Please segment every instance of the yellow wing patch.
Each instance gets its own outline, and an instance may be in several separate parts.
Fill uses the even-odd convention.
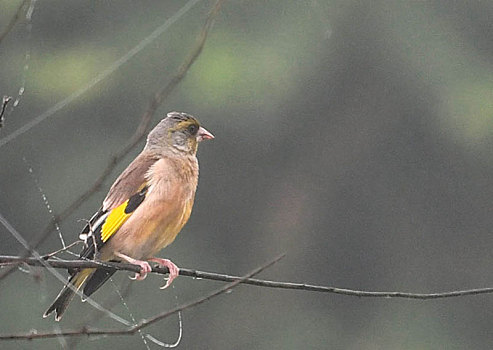
[[[103,243],[107,241],[123,224],[133,213],[124,213],[128,203],[128,200],[122,204],[112,210],[106,219],[102,227],[101,232],[101,239]]]

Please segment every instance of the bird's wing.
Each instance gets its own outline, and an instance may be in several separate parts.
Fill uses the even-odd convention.
[[[136,157],[114,182],[109,191],[103,203],[102,210],[110,210],[118,207],[142,188],[142,184],[146,182],[146,175],[150,168],[159,159],[147,153],[142,153]]]
[[[80,258],[94,260],[97,256],[97,254],[100,250],[134,212],[145,199],[148,191],[148,187],[146,183],[143,183],[140,190],[114,209],[106,210],[102,207],[91,219],[84,228],[79,236],[79,238],[85,241],[86,245],[80,255]],[[72,271],[71,274],[72,274],[78,271]]]
[[[102,207],[89,221],[79,236],[86,244],[80,255],[81,259],[93,260],[97,257],[97,253],[139,206],[144,200],[147,194],[148,186],[144,182],[141,189],[116,208],[110,210],[106,210]],[[84,289],[85,298],[89,296],[101,286],[115,271],[97,270],[93,268],[87,268],[83,269],[76,268],[69,269],[70,277],[68,284],[72,284],[75,289],[78,289],[86,282]],[[55,310],[56,313],[56,320],[60,320],[65,310],[75,294],[74,290],[65,286],[53,303],[44,314],[45,317]]]
[[[93,260],[98,257],[98,253],[105,244],[118,230],[144,200],[146,196],[148,188],[146,177],[147,172],[156,161],[156,158],[146,153],[141,153],[129,165],[116,180],[110,189],[104,201],[102,206],[92,217],[82,231],[79,236],[86,244],[80,255],[80,259],[86,259]],[[79,269],[69,270],[71,275],[77,273]]]

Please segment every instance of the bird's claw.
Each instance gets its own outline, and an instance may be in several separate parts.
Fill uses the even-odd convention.
[[[137,261],[133,262],[133,263],[140,266],[141,267],[141,271],[138,273],[134,273],[136,274],[132,277],[128,277],[132,280],[140,280],[138,281],[144,280],[147,276],[148,273],[152,271],[152,269],[150,265],[145,261]]]
[[[132,280],[142,280],[146,278],[148,273],[152,271],[152,269],[150,265],[147,261],[138,260],[130,257],[124,254],[117,252],[116,251],[115,255],[132,264],[140,266],[141,270],[139,273],[134,273],[136,274],[132,277],[128,277]]]
[[[137,265],[141,267],[141,271],[132,277],[128,277],[133,280],[141,280],[145,279],[148,273],[152,271],[151,267],[147,261],[138,260],[121,253],[117,252],[116,251],[115,255],[132,264]],[[159,266],[168,268],[169,274],[165,285],[159,288],[163,289],[167,288],[179,274],[179,268],[172,262],[168,259],[152,258],[148,261],[156,262]]]
[[[148,261],[156,262],[159,266],[168,268],[169,272],[168,278],[166,280],[166,284],[163,286],[159,288],[161,289],[165,289],[170,286],[173,281],[179,274],[179,269],[173,262],[168,259],[154,258],[152,258]]]

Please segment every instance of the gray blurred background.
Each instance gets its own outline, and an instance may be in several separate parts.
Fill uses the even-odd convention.
[[[493,213],[493,1],[387,1],[309,0],[250,1],[232,0],[224,4],[202,54],[173,94],[158,110],[153,125],[171,109],[193,113],[217,138],[199,147],[201,171],[196,204],[190,221],[172,245],[161,253],[179,266],[242,275],[284,251],[288,256],[258,277],[358,289],[433,292],[493,286]],[[183,313],[182,349],[492,349],[493,295],[426,301],[358,298],[328,294],[240,286],[233,291]],[[37,187],[41,187],[55,213],[60,212],[94,182],[113,155],[129,141],[152,95],[169,80],[192,47],[213,1],[200,1],[156,40],[95,87],[29,131],[0,148],[0,211],[28,240],[34,238],[52,218]],[[186,3],[182,1],[44,1],[37,1],[30,26],[22,19],[0,44],[0,95],[16,96],[20,87],[26,87],[19,105],[7,114],[0,140],[78,90],[142,40]],[[62,285],[43,270],[37,278],[19,271],[0,282],[0,333],[54,329],[55,321],[40,317]],[[218,282],[177,278],[173,289],[159,290],[163,278],[154,275],[133,284],[124,306],[114,287],[127,282],[127,273],[120,273],[94,296],[97,302],[116,301],[115,312],[128,319],[139,319],[170,308],[224,285]],[[61,225],[66,242],[75,241],[84,221],[98,208],[113,180],[140,150],[140,145],[121,163],[98,192]],[[146,349],[141,337],[80,338],[79,349]],[[59,326],[64,329],[80,327],[93,308],[76,299]],[[171,344],[178,334],[177,316],[151,327],[152,334]],[[1,342],[1,349],[51,349],[62,345],[56,339],[31,342]],[[18,254],[23,249],[2,226],[0,254]],[[1,0],[0,5],[0,30],[6,26],[21,1]],[[39,250],[43,254],[61,247],[55,232]],[[103,317],[92,326],[117,327],[115,322]]]

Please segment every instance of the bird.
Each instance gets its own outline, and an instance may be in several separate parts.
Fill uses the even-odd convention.
[[[198,146],[201,141],[215,138],[212,134],[200,125],[196,118],[184,112],[170,112],[148,134],[146,143],[142,151],[117,178],[110,188],[100,208],[87,223],[78,237],[85,242],[79,259],[106,261],[126,262],[140,266],[141,270],[132,279],[143,280],[152,269],[148,261],[154,262],[169,269],[169,277],[164,288],[168,287],[179,274],[179,268],[170,260],[153,257],[155,254],[173,242],[190,217],[197,187],[199,169],[196,155]],[[55,321],[60,320],[77,291],[82,288],[82,300],[87,299],[107,281],[115,271],[91,268],[69,269],[69,279],[55,300],[42,316],[46,317],[55,311]]]

